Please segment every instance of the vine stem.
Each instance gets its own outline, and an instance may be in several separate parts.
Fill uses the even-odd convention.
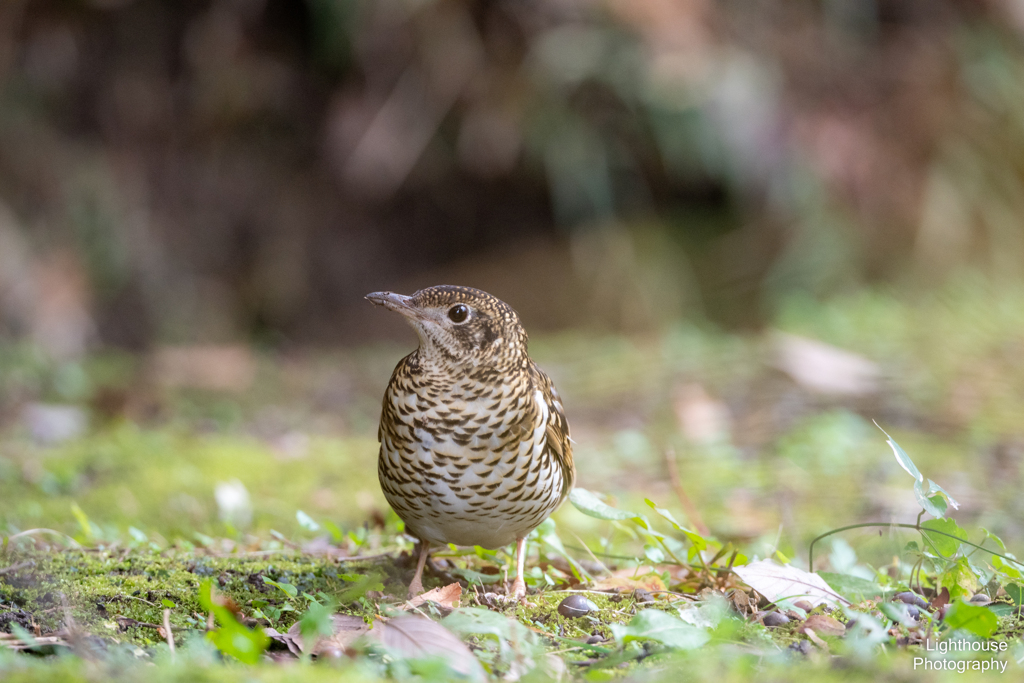
[[[1017,565],[1021,565],[1020,561],[996,552],[955,535],[935,529],[924,527],[919,523],[914,524],[883,522],[866,522],[837,528],[820,535],[811,541],[809,548],[809,571],[813,572],[814,546],[817,542],[831,535],[853,529],[873,527],[891,527],[912,529],[921,533],[924,540],[929,544],[939,557],[946,559],[952,559],[939,552],[925,532],[944,536],[955,539],[959,542],[987,552]]]

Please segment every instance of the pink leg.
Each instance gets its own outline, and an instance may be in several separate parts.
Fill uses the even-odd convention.
[[[429,544],[423,540],[419,540],[418,547],[419,554],[418,555],[416,571],[409,587],[409,598],[413,598],[423,592],[422,575],[427,558],[429,554]]]
[[[526,587],[524,579],[525,567],[526,537],[517,539],[516,555],[517,557],[517,574],[509,592],[510,597],[513,597],[519,600],[525,599],[526,593]]]

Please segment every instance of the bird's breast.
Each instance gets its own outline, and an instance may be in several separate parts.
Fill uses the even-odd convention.
[[[544,446],[547,410],[541,396],[529,388],[506,384],[482,391],[456,386],[453,391],[433,396],[420,394],[414,399],[394,391],[394,405],[416,405],[416,409],[391,411],[390,426],[381,430],[380,477],[385,496],[414,533],[431,541],[492,547],[506,544],[538,525],[561,502],[562,478],[558,465]]]

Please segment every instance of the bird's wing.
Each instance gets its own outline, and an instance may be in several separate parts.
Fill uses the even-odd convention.
[[[381,417],[378,428],[378,442],[383,444],[383,433],[386,425],[393,425],[398,421],[398,417],[395,413],[394,394],[397,384],[401,381],[403,377],[408,378],[410,372],[409,368],[410,360],[416,352],[414,352],[401,359],[394,369],[385,392],[382,403]]]
[[[563,478],[563,497],[568,495],[573,487],[575,480],[575,470],[573,461],[569,428],[560,397],[549,377],[533,363],[531,373],[535,388],[541,391],[547,408],[548,418],[545,434],[545,446],[559,464]]]

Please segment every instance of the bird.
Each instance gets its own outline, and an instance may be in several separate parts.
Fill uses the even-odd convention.
[[[550,378],[528,357],[528,336],[511,306],[482,290],[442,284],[405,295],[384,291],[367,294],[366,300],[402,315],[418,335],[419,347],[397,363],[384,394],[379,430],[378,476],[385,498],[404,524],[406,533],[417,539],[417,565],[409,589],[410,598],[423,592],[422,574],[432,546],[449,544],[497,549],[516,543],[516,576],[505,599],[526,600],[525,574],[526,536],[553,513],[571,492],[576,477],[568,423],[561,399]]]

